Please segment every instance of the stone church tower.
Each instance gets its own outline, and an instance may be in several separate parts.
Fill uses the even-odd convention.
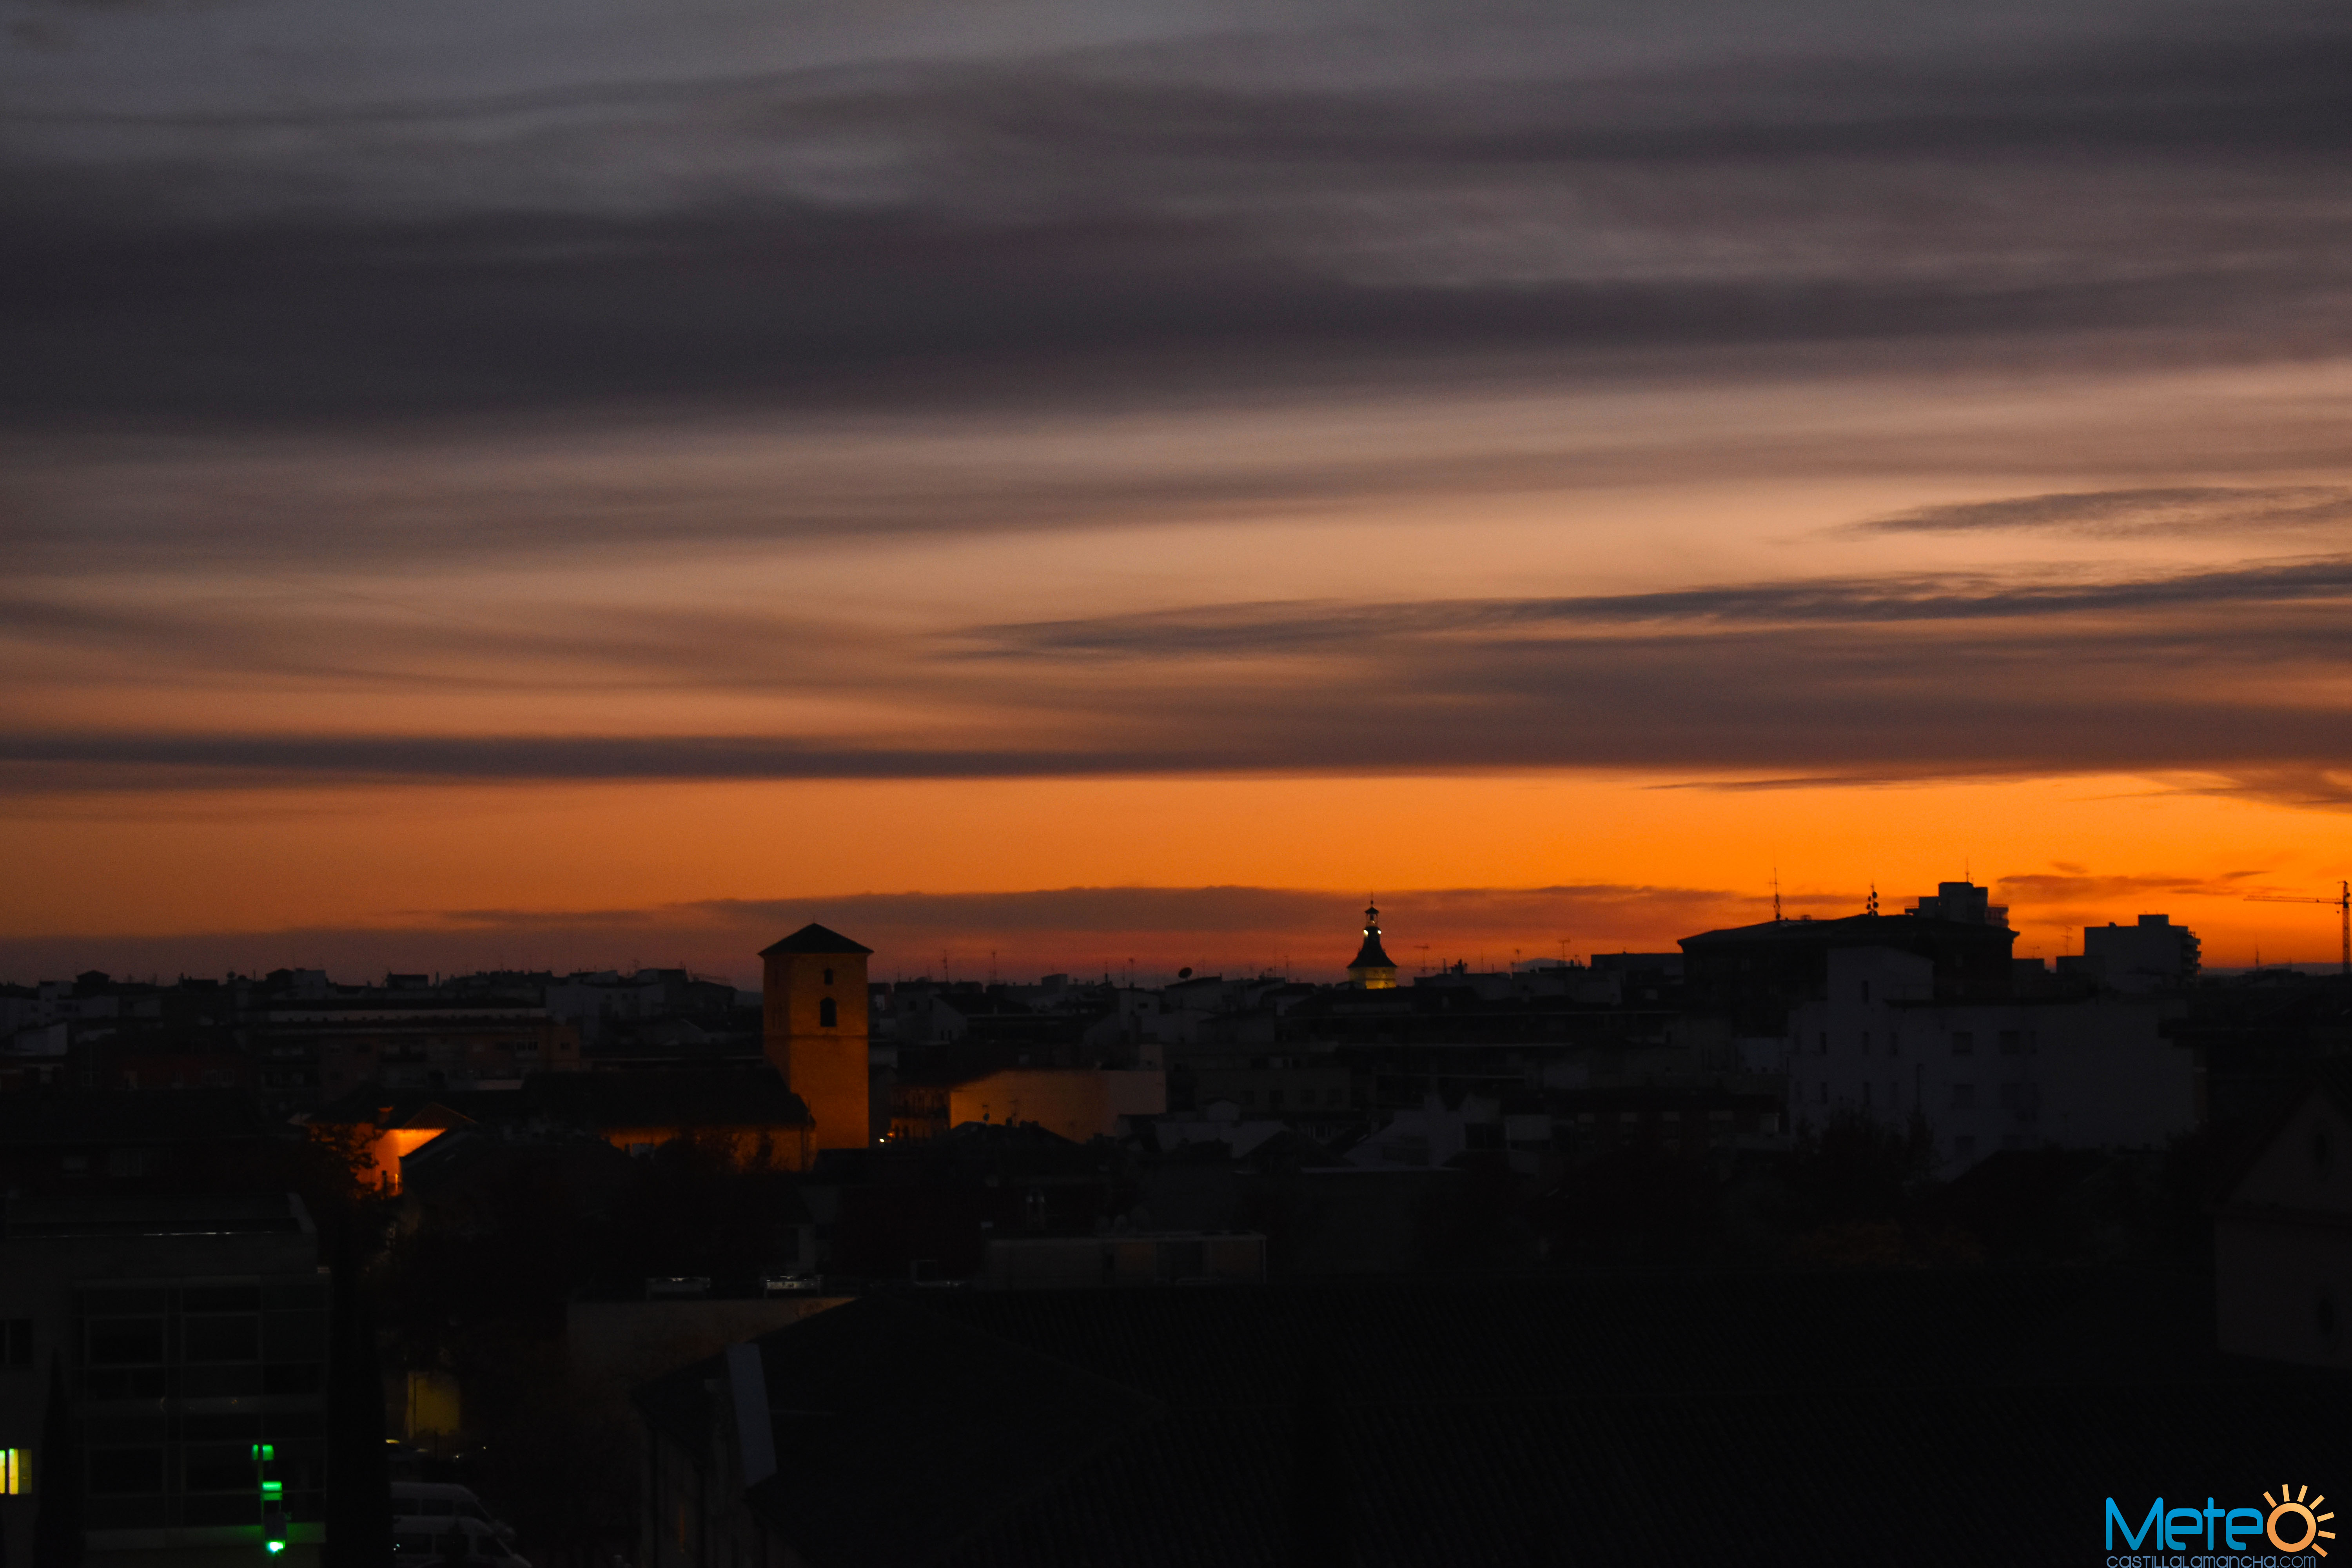
[[[863,1149],[869,1145],[867,959],[872,950],[813,922],[763,950],[762,1031],[764,1055],[811,1111],[815,1149]]]

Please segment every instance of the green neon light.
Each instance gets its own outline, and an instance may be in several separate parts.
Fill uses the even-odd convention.
[[[269,1554],[274,1556],[283,1552],[287,1543],[282,1541],[273,1540],[266,1542],[266,1550]]]
[[[273,1480],[264,1480],[261,1488],[263,1497],[268,1500],[277,1500],[282,1496],[284,1483]]]

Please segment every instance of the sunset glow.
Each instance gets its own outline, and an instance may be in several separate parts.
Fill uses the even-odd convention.
[[[2021,957],[2072,952],[2084,925],[2162,910],[2200,932],[2209,966],[2334,957],[2331,916],[2246,895],[2327,892],[2350,870],[2352,421],[2339,161],[2279,138],[2301,102],[2333,101],[2298,22],[2008,13],[1852,37],[1839,18],[1448,22],[1443,47],[1313,7],[996,7],[950,37],[853,6],[782,25],[761,7],[709,6],[656,49],[600,12],[541,37],[522,13],[395,23],[366,45],[288,6],[209,14],[94,8],[0,53],[13,189],[0,615],[1,973],[680,963],[749,984],[762,935],[819,918],[876,946],[876,973],[1262,966],[1335,977],[1365,892],[1380,894],[1400,964],[1649,948],[1769,910],[1839,914],[1969,874],[2011,905]],[[2168,62],[2230,58],[2190,85]],[[220,69],[173,68],[199,37]]]

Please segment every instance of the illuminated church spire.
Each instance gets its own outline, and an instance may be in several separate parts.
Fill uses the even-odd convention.
[[[1366,990],[1395,988],[1397,967],[1382,949],[1377,906],[1368,904],[1363,930],[1363,941],[1357,955],[1347,970],[1350,981]]]

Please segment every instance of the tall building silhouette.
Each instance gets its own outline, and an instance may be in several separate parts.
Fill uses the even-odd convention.
[[[762,1035],[764,1055],[808,1108],[814,1124],[814,1143],[816,1149],[862,1149],[869,1144],[867,947],[813,922],[763,950]]]

